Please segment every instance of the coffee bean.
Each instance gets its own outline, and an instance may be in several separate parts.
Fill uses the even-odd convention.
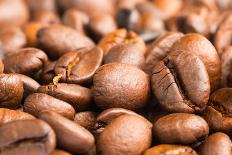
[[[219,54],[220,55],[223,51],[223,50],[226,46],[231,45],[232,37],[231,38],[232,30],[231,26],[232,20],[232,14],[230,13],[226,15],[220,24],[215,34],[214,39],[214,44]]]
[[[56,61],[49,61],[45,62],[43,69],[42,75],[41,75],[40,79],[39,79],[41,83],[46,84],[52,83],[53,79],[55,76],[56,75],[54,71],[56,63]]]
[[[38,92],[43,93],[45,93],[52,96],[64,101],[68,102],[70,104],[74,107],[76,111],[82,111],[86,109],[91,105],[92,99],[91,93],[90,89],[77,85],[73,84],[59,83],[55,84],[53,84],[42,86],[41,85],[38,89]]]
[[[93,47],[94,45],[94,43],[87,37],[83,35],[79,34],[72,29],[68,27],[64,26],[53,25],[48,27],[40,29],[37,34],[38,44],[38,46],[46,51],[49,57],[56,59],[58,58],[67,52],[70,51],[83,47]]]
[[[231,106],[232,96],[231,94],[232,90],[231,88],[223,88],[214,92],[210,97],[209,105],[205,110],[203,114],[203,116],[208,123],[211,131],[222,131],[228,133],[230,133],[232,128],[231,110],[232,108]]]
[[[145,151],[144,155],[167,155],[165,154],[170,155],[168,154],[173,155],[197,155],[197,154],[191,147],[178,145],[162,144],[160,145],[158,145],[151,148]]]
[[[6,123],[18,120],[25,120],[34,119],[35,117],[27,113],[20,111],[12,110],[4,108],[0,108],[0,126],[4,125]]]
[[[83,84],[81,85],[91,84],[93,76],[96,71],[100,66],[103,60],[103,52],[101,48],[97,47],[91,49],[83,48],[73,51],[67,53],[58,59],[54,70],[56,74],[57,75],[62,74],[61,81],[68,83]]]
[[[89,151],[90,149],[94,147],[94,138],[92,134],[89,131],[77,124],[54,112],[49,111],[40,114],[39,118],[47,122],[54,130],[56,134],[59,147],[63,148],[73,153],[85,153]]]
[[[1,41],[3,46],[3,50],[6,55],[10,55],[14,53],[17,53],[19,48],[20,49],[26,45],[26,37],[22,30],[18,27],[12,26],[10,27],[5,27],[0,30],[0,41]]]
[[[232,68],[231,69],[232,65],[232,46],[227,46],[227,48],[226,46],[221,54],[221,86],[224,87],[228,87],[232,86],[232,76],[231,72]]]
[[[179,32],[167,32],[156,39],[150,46],[147,50],[145,56],[146,56],[145,63],[146,61],[146,66],[145,68],[147,72],[147,73],[151,74],[153,69],[159,61],[163,60],[169,53],[173,44],[183,36],[183,34]]]
[[[74,118],[74,122],[87,129],[91,132],[93,131],[94,127],[96,121],[97,113],[92,111],[83,111],[85,112],[80,112],[76,113]]]
[[[28,96],[29,94],[36,93],[38,88],[40,87],[40,84],[38,82],[31,78],[25,75],[21,74],[14,74],[14,75],[19,77],[19,79],[23,82],[24,94],[24,98]]]
[[[30,95],[25,99],[24,106],[24,111],[38,117],[40,112],[48,110],[49,111],[54,111],[70,119],[73,119],[74,117],[75,111],[73,107],[69,104],[68,103],[61,100],[55,98],[49,95],[40,93],[35,93]]]
[[[111,63],[115,62],[128,64],[133,65],[142,69],[144,66],[144,61],[145,63],[144,57],[144,53],[138,50],[138,49],[135,45],[131,44],[118,44],[111,48],[108,53],[105,57],[104,62],[105,64],[110,63]]]
[[[23,86],[23,82],[21,80],[17,75],[13,74],[0,74],[0,107],[3,108],[11,108],[15,109],[19,107],[22,99],[23,97],[24,90]]]
[[[98,106],[103,109],[117,107],[117,108],[136,109],[140,108],[146,105],[149,97],[149,85],[148,76],[141,70],[133,66],[125,64],[117,63],[111,63],[102,66],[97,70],[94,76],[93,81],[93,93],[94,99],[97,105]]]
[[[209,128],[208,125],[204,119],[199,116],[193,114],[181,113],[174,113],[163,117],[157,120],[154,124],[154,126],[153,131],[155,135],[159,140],[162,143],[173,143],[186,144],[190,144],[198,141],[201,140],[207,136],[209,132]]]
[[[1,9],[0,16],[0,25],[1,27],[4,26],[8,27],[10,25],[21,26],[26,23],[29,17],[29,13],[25,4],[23,0],[9,0],[11,1],[6,0],[2,0],[0,3],[0,11]]]
[[[4,155],[26,154],[30,154],[41,155],[49,154],[54,150],[56,145],[56,141],[54,132],[50,126],[46,123],[40,120],[34,119],[32,120],[21,120],[15,121],[5,124],[4,125],[0,127],[0,146],[1,154]]]
[[[109,154],[113,155],[134,154],[141,154],[147,149],[148,149],[151,144],[152,135],[151,128],[152,127],[150,123],[146,120],[140,117],[126,114],[119,117],[115,119],[108,125],[106,127],[103,131],[99,136],[97,140],[97,149],[98,153],[104,155]]]
[[[22,49],[21,49],[16,53],[6,57],[3,62],[4,62],[5,69],[5,73],[18,73],[28,75],[32,75],[42,69],[42,68],[44,64],[47,60],[47,55],[42,51],[38,49],[34,48],[24,48]]]
[[[135,33],[131,31],[128,32],[124,29],[117,29],[117,30],[113,32],[108,34],[99,41],[98,46],[102,48],[104,52],[104,55],[107,55],[110,49],[114,46],[121,43],[129,44],[133,44],[136,45],[139,51],[145,52],[145,44],[143,40]]]
[[[63,23],[68,26],[74,29],[78,32],[82,34],[85,34],[85,26],[88,25],[89,21],[89,19],[88,15],[83,12],[80,11],[75,9],[71,9],[67,10],[64,14],[62,18]]]
[[[202,61],[195,55],[191,54],[188,52],[176,52],[177,54],[170,55],[165,59],[156,65],[153,71],[151,82],[152,84],[153,92],[161,106],[161,107],[170,112],[184,112],[191,113],[201,111],[205,108],[209,98],[210,92],[210,87],[209,78],[205,67]]]
[[[231,145],[231,141],[229,137],[226,134],[218,132],[209,136],[201,147],[200,153],[198,154],[203,155],[207,155],[211,154],[218,155],[231,155],[231,150],[232,152]]]
[[[196,55],[202,60],[206,67],[209,77],[211,86],[211,90],[215,90],[219,86],[220,82],[220,77],[221,71],[220,60],[216,50],[215,49],[215,48],[206,38],[201,35],[194,33],[190,34],[188,34],[182,37],[182,38],[175,42],[171,49],[172,49],[172,53],[180,52],[185,51],[192,53]]]

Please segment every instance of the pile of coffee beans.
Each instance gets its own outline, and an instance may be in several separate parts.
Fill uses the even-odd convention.
[[[232,0],[0,0],[0,155],[232,155],[232,5]]]

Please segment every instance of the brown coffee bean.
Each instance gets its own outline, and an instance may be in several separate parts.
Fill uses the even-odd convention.
[[[92,98],[90,89],[77,85],[73,84],[59,83],[55,84],[53,84],[42,86],[41,85],[38,89],[38,92],[43,93],[45,93],[52,96],[64,101],[65,101],[72,105],[76,111],[82,111],[87,109],[90,105],[92,101]]]
[[[48,61],[46,62],[45,62],[43,70],[40,81],[42,82],[40,83],[47,84],[48,84],[52,82],[54,77],[55,77],[55,73],[54,71],[56,63],[56,61]]]
[[[154,124],[153,133],[154,131],[155,136],[157,136],[161,143],[173,143],[186,144],[190,144],[198,141],[201,140],[207,136],[209,132],[209,128],[208,125],[204,119],[199,116],[193,114],[181,113],[174,113],[163,117],[159,119]]]
[[[77,33],[77,32],[70,28],[65,26],[55,25],[53,25],[48,27],[40,29],[37,34],[38,44],[38,46],[46,51],[48,55],[52,58],[58,58],[67,52],[70,51],[83,47],[93,47],[94,45],[94,43],[87,37],[83,35]]]
[[[114,46],[121,43],[129,44],[133,44],[137,46],[138,50],[142,52],[145,52],[145,48],[146,49],[144,41],[135,33],[131,31],[128,32],[124,29],[117,29],[117,30],[113,32],[106,35],[99,41],[98,46],[102,48],[104,52],[104,55],[107,55],[110,49]]]
[[[141,70],[131,65],[118,63],[111,63],[102,66],[98,69],[93,79],[93,93],[94,99],[97,105],[98,106],[103,109],[116,107],[119,108],[134,109],[138,109],[146,105],[149,97],[149,88],[150,90],[148,76]]]
[[[55,149],[57,150],[55,150],[49,155],[71,155],[71,153],[61,150]]]
[[[54,132],[50,126],[46,123],[40,120],[34,119],[32,120],[20,120],[8,123],[0,127],[0,146],[1,154],[4,155],[28,154],[35,155],[42,155],[49,154],[54,150],[56,145],[56,141]]]
[[[142,116],[130,110],[125,109],[121,108],[110,108],[108,109],[103,111],[97,116],[96,121],[95,128],[95,132],[96,134],[100,134],[104,129],[107,125],[108,125],[115,119],[123,115],[129,114],[127,115],[132,115],[143,118],[144,119]]]
[[[91,132],[93,131],[94,127],[96,121],[97,113],[92,111],[83,111],[85,112],[80,112],[76,113],[74,118],[74,122],[87,129]]]
[[[61,100],[55,98],[46,94],[39,93],[35,93],[30,95],[25,99],[24,106],[24,111],[38,117],[40,112],[48,110],[49,111],[55,111],[55,112],[60,114],[67,118],[72,119],[74,118],[75,111],[73,107],[69,104],[68,103]]]
[[[48,11],[55,12],[56,10],[56,4],[55,0],[39,0],[41,1],[33,0],[28,0],[28,5],[32,14],[34,14],[38,12],[44,11]]]
[[[101,48],[97,47],[90,49],[86,48],[82,48],[75,51],[69,52],[64,55],[59,59],[58,60],[55,67],[55,71],[56,75],[60,74],[62,75],[61,80],[62,82],[80,84],[89,84],[92,82],[92,78],[94,74],[101,64],[103,60],[103,52]]]
[[[24,98],[28,96],[29,94],[36,93],[38,88],[40,87],[40,84],[38,82],[31,78],[25,75],[21,74],[13,74],[17,76],[18,76],[21,81],[23,82],[24,94]]]
[[[27,113],[20,111],[12,110],[4,108],[0,108],[0,126],[4,125],[6,123],[18,120],[24,120],[35,119],[35,117]]]
[[[202,60],[206,67],[209,77],[211,86],[211,90],[215,90],[219,86],[220,82],[220,76],[221,72],[220,59],[214,47],[206,38],[201,35],[193,33],[192,34],[188,34],[183,37],[177,41],[176,41],[172,47],[172,51],[171,53],[181,52],[182,51],[186,51],[192,53],[196,55]]]
[[[168,32],[158,37],[147,49],[145,56],[146,56],[145,63],[146,61],[146,66],[145,68],[147,72],[147,73],[151,74],[153,70],[157,63],[165,58],[169,53],[173,44],[182,37],[183,37],[183,34],[179,32]]]
[[[232,68],[232,46],[227,46],[227,48],[226,46],[221,54],[221,86],[224,87],[231,87],[232,85],[232,76],[231,72]]]
[[[154,94],[160,104],[162,108],[169,112],[184,112],[191,113],[201,111],[205,108],[209,98],[210,92],[210,87],[209,78],[205,67],[202,61],[195,55],[188,52],[176,52],[176,55],[170,55],[163,61],[157,64],[158,65],[154,68],[151,81]]]
[[[56,134],[57,138],[58,145],[62,148],[73,153],[87,153],[90,149],[94,147],[94,138],[92,134],[89,131],[77,124],[54,112],[48,111],[40,114],[40,119],[41,119],[47,122],[54,130]]]
[[[10,25],[21,26],[26,23],[29,17],[29,13],[27,7],[24,2],[23,0],[1,0],[0,5],[0,26],[8,26]]]
[[[204,143],[201,147],[199,155],[212,155],[210,154],[217,155],[231,155],[231,150],[232,152],[231,145],[232,144],[230,139],[226,134],[218,132],[219,133],[215,133],[208,137]]]
[[[232,39],[231,34],[232,36],[232,30],[231,26],[232,22],[232,13],[228,13],[230,14],[225,15],[224,19],[223,19],[218,28],[215,34],[214,39],[214,44],[220,56],[223,51],[223,50],[226,46],[231,45]]]
[[[17,53],[11,55],[6,57],[3,62],[4,62],[5,69],[5,73],[18,73],[28,75],[32,75],[42,69],[44,64],[47,60],[47,55],[42,51],[38,49],[34,48],[22,48],[24,49],[19,49]]]
[[[23,97],[24,90],[23,87],[23,83],[19,77],[17,75],[13,74],[0,74],[0,107],[7,108],[11,108],[15,109],[19,107],[22,99]]]
[[[162,144],[155,146],[145,151],[144,155],[197,155],[197,154],[191,147],[187,146],[175,145],[165,144]]]
[[[5,27],[0,30],[0,41],[1,41],[3,46],[3,50],[6,55],[9,55],[18,52],[18,48],[19,49],[25,46],[27,42],[26,37],[22,30],[18,27],[12,27],[7,26],[9,27]]]
[[[108,125],[106,127],[103,131],[99,136],[97,140],[97,152],[102,155],[109,155],[107,154],[116,155],[125,155],[123,154],[133,155],[131,154],[137,155],[142,154],[145,150],[149,148],[151,144],[152,134],[151,129],[152,125],[146,120],[140,117],[132,115],[127,115],[127,114],[119,117],[115,119]]]
[[[108,14],[100,14],[98,15],[94,15],[90,17],[89,26],[88,25],[90,35],[97,41],[101,39],[101,38],[109,33],[114,32],[117,28],[116,21],[115,23],[114,17]]]
[[[139,68],[143,69],[145,61],[144,54],[144,53],[138,50],[137,46],[136,46],[132,44],[118,44],[111,48],[108,53],[105,57],[104,62],[105,64],[115,62],[128,64],[133,65]]]
[[[232,89],[230,88],[223,88],[214,92],[210,97],[209,105],[205,110],[203,114],[203,116],[208,123],[211,131],[215,132],[216,131],[220,131],[224,132],[229,133],[232,131],[232,121],[231,117],[232,107],[232,97],[231,92],[232,94]]]
[[[71,9],[67,10],[64,14],[62,18],[63,24],[70,27],[74,29],[78,32],[82,34],[85,34],[85,26],[88,25],[89,21],[89,19],[88,15],[83,12],[80,11],[75,9]]]

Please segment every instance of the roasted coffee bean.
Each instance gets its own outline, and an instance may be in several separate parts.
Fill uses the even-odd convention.
[[[10,54],[18,52],[18,48],[19,49],[25,46],[27,42],[26,37],[22,30],[18,27],[5,27],[0,30],[0,41],[1,41],[3,46],[3,50],[6,55],[10,55]]]
[[[87,130],[79,125],[73,122],[54,112],[48,112],[48,111],[40,114],[39,118],[47,122],[54,130],[56,134],[57,138],[58,145],[62,148],[73,153],[86,153],[91,150],[94,146],[94,138],[92,134]]]
[[[221,54],[221,86],[224,87],[231,87],[232,85],[232,73],[231,75],[232,67],[232,46],[228,46],[227,48],[226,46]]]
[[[46,51],[49,56],[50,57],[55,59],[58,58],[67,52],[70,51],[83,47],[93,47],[94,45],[94,43],[87,37],[83,35],[78,33],[74,30],[68,27],[64,26],[57,25],[53,25],[48,27],[40,29],[37,34],[38,44],[38,46]]]
[[[0,108],[11,108],[15,109],[19,107],[22,99],[23,97],[24,90],[23,87],[23,83],[19,77],[17,75],[13,74],[0,74]]]
[[[160,144],[162,145],[158,145],[153,147],[149,149],[144,152],[144,155],[197,155],[197,154],[191,147],[187,146],[176,145],[164,144]]]
[[[67,118],[72,119],[74,118],[75,111],[73,107],[69,104],[61,100],[55,98],[46,94],[39,93],[35,93],[30,95],[25,99],[24,106],[24,111],[38,117],[40,112],[48,110],[49,111],[55,111],[55,112],[60,114]]]
[[[103,109],[117,107],[117,108],[136,109],[140,108],[146,105],[149,97],[149,89],[150,89],[148,77],[143,71],[131,65],[118,63],[111,63],[102,66],[98,69],[94,76],[93,81],[93,93],[94,99],[97,105],[98,106]]]
[[[191,113],[201,111],[205,108],[209,98],[210,92],[210,84],[208,75],[205,67],[202,61],[195,55],[188,52],[176,52],[177,54],[170,55],[162,61],[155,66],[151,79],[152,86],[154,94],[161,106],[161,107],[170,112],[184,112]]]
[[[139,51],[135,45],[131,44],[118,44],[111,48],[108,53],[105,57],[104,62],[105,64],[110,63],[111,63],[115,62],[128,64],[133,65],[139,68],[143,69],[145,61],[144,54],[143,52]]]
[[[25,48],[17,50],[17,53],[7,56],[5,58],[3,62],[5,67],[4,70],[5,73],[18,73],[28,75],[32,75],[42,69],[44,64],[47,60],[47,55],[42,51],[38,49],[34,48]]]
[[[97,47],[91,49],[85,48],[77,49],[79,50],[69,52],[64,55],[59,59],[58,60],[55,67],[55,71],[56,75],[62,74],[61,80],[62,82],[80,84],[89,84],[92,82],[92,78],[94,74],[101,64],[103,60],[103,52],[101,48]]]
[[[231,147],[231,141],[229,137],[225,134],[223,133],[217,132],[208,137],[204,143],[201,147],[199,155],[231,155],[232,148]]]
[[[71,155],[71,153],[61,150],[57,150],[57,149],[53,151],[50,155]]]
[[[183,34],[179,32],[167,32],[156,39],[147,49],[145,56],[146,56],[145,63],[146,61],[146,66],[145,68],[147,72],[147,73],[151,74],[153,70],[157,63],[165,58],[169,53],[173,44],[182,37],[183,37]]]
[[[83,111],[85,112],[80,112],[76,113],[74,118],[74,122],[87,129],[90,131],[93,131],[94,127],[96,121],[97,113],[92,111]]]
[[[30,22],[26,24],[23,29],[27,40],[27,46],[34,47],[36,47],[37,41],[37,33],[39,30],[40,29],[45,26],[41,23],[37,22]]]
[[[47,84],[48,84],[52,82],[54,77],[55,77],[56,73],[55,75],[54,68],[55,70],[56,61],[49,61],[45,62],[43,70],[40,81],[42,82],[40,83]]]
[[[36,93],[38,88],[40,87],[40,84],[38,82],[31,78],[25,75],[21,74],[14,74],[19,77],[19,79],[23,82],[24,94],[24,98],[28,96],[29,94]]]
[[[78,32],[84,34],[85,34],[85,26],[88,25],[89,21],[89,19],[88,15],[83,12],[79,11],[75,9],[71,9],[67,10],[64,14],[62,18],[63,23],[68,26],[74,29]]]
[[[0,126],[4,125],[6,123],[18,120],[24,120],[35,119],[35,117],[27,113],[20,111],[12,110],[4,108],[0,108]]]
[[[90,17],[90,20],[88,28],[90,36],[92,36],[93,39],[97,41],[101,39],[101,38],[109,33],[114,32],[117,28],[116,21],[115,23],[114,17],[108,14],[102,15],[102,14],[100,15],[95,15]]]
[[[41,1],[33,0],[28,0],[28,5],[32,14],[34,14],[38,12],[44,11],[48,11],[55,12],[56,10],[56,4],[55,0],[39,0]]]
[[[50,126],[46,123],[40,120],[34,119],[32,120],[21,120],[15,121],[5,124],[4,125],[0,127],[0,145],[1,155],[11,155],[22,154],[41,155],[47,155],[51,153],[55,148],[56,144],[56,141],[54,132]]]
[[[214,44],[220,56],[223,51],[223,50],[226,46],[231,45],[232,39],[231,34],[232,36],[232,29],[231,25],[232,23],[232,13],[230,13],[226,15],[220,24],[215,34],[214,39]]]
[[[29,17],[29,13],[27,7],[24,2],[24,0],[1,0],[0,5],[0,27],[5,26],[13,25],[17,26],[21,26],[26,23]]]
[[[92,99],[91,90],[87,88],[74,84],[58,83],[57,84],[53,84],[42,86],[41,85],[38,89],[38,92],[43,93],[45,93],[59,99],[67,102],[72,105],[75,109],[77,111],[82,111],[87,109],[90,105],[92,101]]]
[[[152,135],[152,131],[151,130],[152,126],[151,123],[144,119],[140,117],[126,114],[116,118],[110,124],[106,126],[104,130],[102,131],[97,140],[97,152],[102,155],[109,155],[107,154],[116,155],[122,155],[126,154],[131,155],[137,155],[142,154],[145,150],[149,148],[151,144]]]
[[[114,46],[118,44],[124,43],[127,44],[132,44],[136,45],[139,51],[144,52],[145,52],[145,48],[146,49],[144,41],[135,33],[131,31],[128,32],[124,29],[119,29],[115,31],[106,35],[99,41],[98,46],[102,48],[104,52],[104,55],[107,55],[110,49]]]
[[[210,97],[209,105],[205,110],[203,114],[203,116],[208,123],[211,131],[220,131],[228,133],[231,133],[232,129],[232,120],[231,116],[232,108],[232,88],[223,88],[214,92]]]
[[[201,140],[207,136],[209,132],[209,128],[208,125],[204,119],[199,116],[193,114],[181,113],[174,113],[163,117],[157,120],[154,124],[154,126],[153,131],[155,135],[159,140],[162,143],[173,143],[186,144],[190,144],[198,141]]]
[[[191,34],[187,34],[177,41],[176,41],[172,47],[172,52],[170,53],[173,53],[185,51],[192,53],[196,55],[202,60],[206,67],[209,77],[211,86],[211,90],[215,90],[219,86],[220,82],[220,76],[221,72],[220,59],[215,48],[206,38],[201,35],[193,33]]]
[[[128,114],[128,115],[132,115],[143,118],[144,119],[143,117],[136,113],[130,110],[125,109],[121,108],[110,108],[108,109],[103,111],[97,116],[96,120],[95,129],[95,133],[98,134],[102,132],[106,126],[110,124],[112,121],[120,116]]]

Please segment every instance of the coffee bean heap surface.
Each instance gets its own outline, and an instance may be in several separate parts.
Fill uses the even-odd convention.
[[[0,155],[232,155],[232,0],[0,0]]]

